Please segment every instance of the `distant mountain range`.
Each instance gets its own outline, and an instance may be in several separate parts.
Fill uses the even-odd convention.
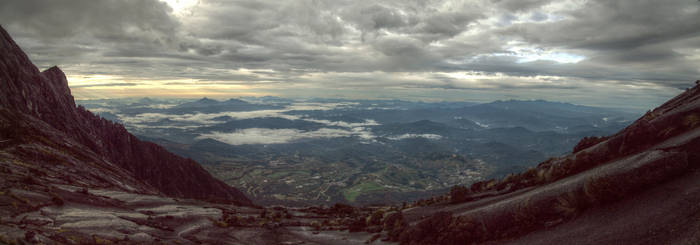
[[[411,201],[445,191],[453,185],[466,184],[523,170],[550,157],[566,154],[584,137],[607,135],[622,129],[639,115],[618,110],[544,101],[499,101],[481,104],[465,102],[417,102],[394,100],[367,100],[321,99],[297,100],[269,97],[222,100],[207,99],[174,101],[142,99],[135,102],[131,99],[79,101],[89,109],[122,123],[141,138],[158,143],[174,153],[197,160],[218,177],[241,190],[261,204],[309,205],[342,202],[357,204],[384,203]],[[427,159],[428,155],[450,156],[437,159]],[[454,163],[452,155],[463,160]],[[394,171],[398,171],[402,178],[396,178]],[[367,183],[372,183],[372,188],[366,188]]]
[[[273,105],[266,105],[252,104],[242,100],[235,99],[231,99],[224,101],[219,101],[206,98],[202,98],[202,99],[195,101],[180,104],[174,107],[162,110],[163,113],[180,114],[189,113],[210,113],[214,112],[237,111],[248,111],[270,109],[278,109],[281,108]]]

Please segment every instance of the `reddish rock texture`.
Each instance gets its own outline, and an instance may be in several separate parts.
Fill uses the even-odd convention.
[[[477,183],[468,188],[454,188],[451,205],[440,204],[403,211],[411,225],[393,239],[405,244],[470,244],[474,243],[555,244],[697,244],[700,240],[697,230],[700,225],[700,191],[698,187],[700,170],[700,86],[695,86],[646,114],[626,128],[612,136],[587,138],[582,140],[570,155],[550,159],[527,171],[503,179]]]
[[[115,165],[131,173],[135,179],[168,196],[182,198],[188,198],[245,205],[252,205],[251,201],[240,191],[213,177],[196,162],[174,155],[156,144],[139,140],[125,129],[122,125],[103,119],[75,104],[64,73],[56,66],[41,72],[37,69],[4,29],[0,28],[0,112],[3,116],[0,120],[4,119],[1,135],[12,140],[20,140],[28,138],[27,133],[48,130],[55,130],[64,134],[75,142],[100,157],[98,164],[108,166]],[[25,133],[12,132],[21,128],[27,129]]]

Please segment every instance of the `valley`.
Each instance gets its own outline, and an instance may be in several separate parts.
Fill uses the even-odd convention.
[[[357,205],[409,202],[446,192],[452,187],[505,176],[510,173],[524,170],[543,160],[568,153],[578,141],[584,137],[610,134],[624,127],[638,115],[620,110],[581,106],[547,101],[498,101],[490,103],[450,102],[417,102],[393,100],[288,99],[275,97],[248,97],[239,99],[217,100],[206,98],[194,100],[146,98],[78,101],[86,108],[106,118],[119,122],[142,139],[158,143],[174,153],[198,161],[214,176],[243,191],[258,204],[297,206],[342,203]]]

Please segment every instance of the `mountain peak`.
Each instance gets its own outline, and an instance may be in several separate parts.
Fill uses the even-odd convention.
[[[198,103],[209,104],[214,104],[219,103],[219,101],[207,98],[208,97],[204,97],[201,99],[197,100]]]
[[[73,99],[68,83],[65,73],[57,66],[53,66],[46,70],[41,73],[47,80],[47,81],[51,82],[53,87],[52,90],[59,92],[61,92],[57,95],[65,96],[69,96],[71,101]]]
[[[144,97],[140,99],[136,102],[141,103],[147,103],[145,104],[155,103],[156,101],[148,97]]]
[[[41,72],[31,63],[26,55],[5,30],[0,27],[0,103],[0,125],[12,125],[9,130],[17,130],[18,125],[23,125],[23,134],[13,134],[14,141],[31,145],[44,144],[48,148],[64,145],[68,145],[73,154],[95,156],[97,160],[83,163],[81,159],[65,160],[77,165],[100,165],[104,168],[119,168],[130,173],[129,177],[141,182],[142,189],[151,189],[172,197],[189,198],[252,205],[251,201],[236,189],[215,178],[193,160],[180,157],[153,143],[141,141],[129,132],[120,124],[111,122],[93,114],[81,106],[77,108],[65,75],[57,65]],[[121,178],[126,176],[112,176],[109,178]],[[214,101],[204,98],[207,102]]]
[[[0,65],[0,69],[11,71],[15,73],[28,72],[37,72],[38,70],[29,59],[28,57],[14,41],[6,30],[0,25],[0,52],[3,56],[3,61]],[[10,68],[20,68],[20,67],[24,69],[14,70],[10,70]]]
[[[0,25],[0,51],[3,55],[0,61],[0,103],[0,107],[14,110],[33,115],[47,121],[57,121],[54,123],[69,123],[66,118],[76,116],[74,99],[71,94],[65,74],[56,65],[42,72],[41,72],[33,65],[27,56],[2,27]]]

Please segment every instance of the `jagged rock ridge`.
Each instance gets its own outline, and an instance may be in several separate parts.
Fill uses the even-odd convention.
[[[64,134],[69,144],[78,144],[96,155],[100,159],[92,159],[105,166],[117,166],[130,173],[135,181],[142,182],[156,191],[172,197],[186,198],[251,205],[250,200],[239,191],[214,178],[196,162],[172,154],[154,143],[141,141],[130,133],[121,125],[101,118],[88,111],[81,106],[76,106],[64,73],[56,66],[41,72],[37,69],[4,29],[0,28],[0,111],[3,128],[0,135],[4,140],[25,141],[34,132],[39,133],[54,130]]]

